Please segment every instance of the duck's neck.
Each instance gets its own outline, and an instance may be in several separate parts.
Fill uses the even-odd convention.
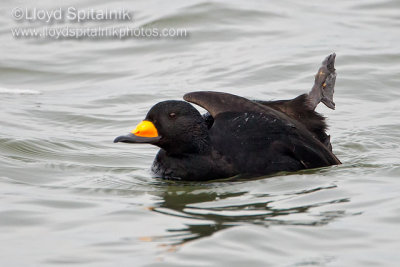
[[[211,151],[210,138],[208,134],[208,130],[206,124],[200,124],[193,128],[187,130],[187,135],[183,138],[175,143],[166,144],[161,147],[165,150],[168,155],[175,156],[183,155],[188,154],[206,154]]]

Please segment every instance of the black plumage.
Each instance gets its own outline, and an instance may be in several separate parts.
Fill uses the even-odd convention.
[[[161,102],[152,107],[144,120],[151,123],[157,129],[157,136],[151,137],[142,137],[132,134],[115,138],[115,142],[140,143],[150,143],[160,148],[152,167],[153,172],[160,177],[195,181],[225,178],[240,174],[253,176],[270,174],[282,171],[294,171],[340,164],[340,162],[331,151],[330,137],[326,133],[326,125],[324,117],[313,110],[320,101],[334,107],[332,96],[336,74],[332,63],[334,55],[327,58],[317,74],[314,86],[310,94],[303,94],[291,100],[269,101],[254,101],[238,96],[226,93],[214,92],[195,92],[186,94],[183,101],[167,101]],[[189,102],[196,104],[204,108],[209,112],[205,115],[201,115]],[[318,94],[317,90],[329,92]],[[322,82],[320,76],[324,75]]]

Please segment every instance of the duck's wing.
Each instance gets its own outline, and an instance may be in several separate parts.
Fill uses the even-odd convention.
[[[218,114],[229,112],[260,112],[262,113],[271,112],[278,116],[279,116],[279,113],[272,109],[268,107],[242,97],[234,95],[227,93],[207,91],[199,91],[185,94],[183,97],[184,100],[198,105],[202,107],[208,111],[213,118],[216,118]]]
[[[292,100],[270,101],[251,101],[245,98],[227,93],[206,91],[193,92],[185,94],[183,98],[187,101],[198,105],[208,110],[211,116],[215,118],[217,114],[230,111],[231,112],[244,112],[246,111],[265,112],[265,106],[267,106],[269,110],[273,109],[278,110],[290,116],[290,113],[296,112],[296,109],[304,109],[308,111],[313,111],[320,102],[324,103],[329,108],[334,109],[335,107],[333,100],[334,89],[336,77],[335,67],[334,67],[336,55],[335,52],[325,58],[315,77],[315,82],[309,94],[302,95]]]
[[[327,128],[326,120],[324,116],[318,113],[310,107],[309,97],[307,94],[303,94],[291,100],[264,101],[255,100],[255,102],[262,104],[281,112],[296,120],[302,124],[321,142],[327,146],[331,151],[331,146],[330,142],[329,137],[326,132]]]
[[[306,168],[326,166],[334,164],[340,164],[339,160],[299,122],[289,117],[283,113],[266,106],[236,95],[226,93],[201,91],[199,92],[194,92],[184,95],[184,99],[189,102],[196,104],[206,109],[215,120],[214,124],[212,127],[215,132],[234,133],[232,136],[228,134],[222,135],[217,133],[217,138],[221,138],[215,143],[228,144],[222,149],[230,155],[247,155],[241,151],[251,150],[253,154],[260,152],[259,159],[267,154],[272,155],[277,148],[284,149],[284,151],[277,150],[278,154],[284,155],[294,161],[299,162]],[[241,129],[245,129],[245,134],[239,133]],[[273,153],[265,153],[268,151]]]
[[[211,128],[217,115],[222,113],[229,112],[247,112],[252,111],[264,113],[271,108],[261,103],[254,102],[242,97],[234,95],[227,93],[207,91],[201,91],[195,92],[188,93],[183,96],[184,100],[198,105],[209,111],[202,115],[208,127]]]
[[[335,109],[335,104],[333,101],[333,97],[336,77],[335,66],[334,67],[336,54],[334,53],[325,58],[315,77],[314,84],[309,94],[303,94],[293,99],[289,100],[263,101],[256,100],[254,101],[284,113],[290,117],[300,122],[318,139],[331,150],[330,138],[326,133],[327,126],[324,117],[315,111],[316,106],[321,102],[331,109]]]

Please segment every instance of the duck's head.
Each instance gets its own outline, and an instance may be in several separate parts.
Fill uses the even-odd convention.
[[[147,114],[144,120],[133,130],[128,135],[116,137],[114,143],[120,142],[129,143],[146,143],[155,145],[165,150],[170,154],[193,153],[197,153],[207,149],[209,141],[207,125],[199,112],[189,102],[169,100],[161,102],[153,106]]]

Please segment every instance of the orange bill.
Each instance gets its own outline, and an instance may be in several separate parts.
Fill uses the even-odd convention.
[[[144,137],[158,137],[158,132],[156,128],[152,122],[144,120],[140,123],[139,123],[135,129],[131,131],[131,133],[137,136]]]

